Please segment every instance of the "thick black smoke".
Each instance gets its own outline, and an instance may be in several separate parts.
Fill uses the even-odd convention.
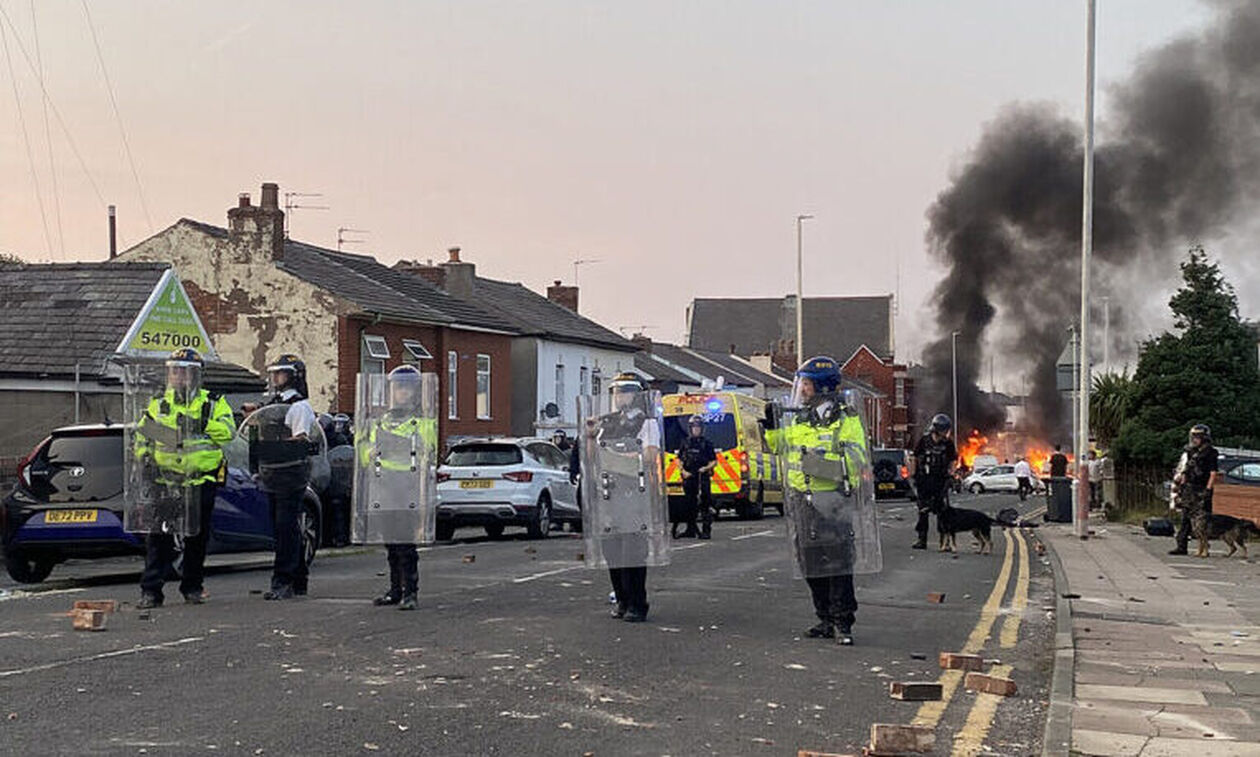
[[[930,410],[950,407],[951,332],[958,330],[959,411],[965,425],[992,431],[1005,416],[976,386],[986,347],[997,350],[1005,366],[1016,360],[1028,383],[1030,421],[1044,438],[1059,437],[1070,424],[1063,399],[1056,390],[1054,366],[1079,311],[1083,139],[1081,126],[1043,105],[1011,105],[988,126],[966,165],[928,211],[927,245],[949,270],[933,295],[940,337],[924,351],[929,377],[925,400]],[[1152,292],[1162,292],[1178,274],[1177,262],[1191,242],[1222,237],[1244,209],[1256,208],[1260,158],[1260,2],[1219,2],[1219,17],[1205,33],[1179,39],[1143,56],[1130,79],[1108,91],[1109,118],[1099,124],[1095,168],[1094,235],[1094,292],[1111,297],[1112,355],[1124,356],[1134,348],[1136,314],[1148,309]],[[1096,327],[1093,355],[1100,360],[1102,330]],[[1101,326],[1099,307],[1093,306],[1093,324]]]

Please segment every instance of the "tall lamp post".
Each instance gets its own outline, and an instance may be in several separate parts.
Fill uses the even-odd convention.
[[[960,333],[956,330],[951,332],[952,370],[952,402],[953,420],[954,428],[961,433],[961,426],[958,414],[958,384],[957,361],[957,339]],[[957,432],[954,439],[958,438]]]
[[[1087,0],[1087,33],[1084,144],[1081,272],[1081,306],[1079,342],[1080,368],[1078,395],[1078,415],[1076,447],[1077,479],[1077,506],[1075,510],[1074,527],[1075,535],[1084,540],[1088,535],[1089,502],[1088,463],[1087,456],[1090,421],[1089,405],[1091,372],[1089,356],[1090,336],[1090,268],[1092,253],[1093,194],[1094,190],[1094,101],[1096,0]]]
[[[797,264],[796,338],[797,366],[804,364],[803,321],[803,248],[802,231],[803,221],[813,219],[812,215],[802,214],[796,216]]]

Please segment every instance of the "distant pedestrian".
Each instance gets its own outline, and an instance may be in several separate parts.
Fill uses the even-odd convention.
[[[1197,531],[1204,526],[1212,507],[1212,493],[1219,471],[1218,452],[1211,442],[1210,428],[1204,424],[1197,424],[1190,430],[1188,443],[1184,454],[1185,466],[1173,479],[1176,490],[1176,504],[1182,512],[1182,518],[1176,537],[1176,547],[1168,553],[1175,555],[1187,555],[1189,537],[1192,531]]]
[[[566,433],[563,429],[557,429],[552,436],[552,443],[563,452],[569,452],[571,445],[570,441]]]
[[[1018,489],[1018,493],[1021,501],[1025,501],[1028,494],[1034,491],[1031,479],[1032,475],[1031,467],[1024,457],[1020,456],[1017,461],[1014,467],[1014,473],[1017,479]]]
[[[1052,454],[1049,461],[1050,469],[1049,473],[1052,478],[1060,478],[1067,477],[1068,461],[1067,457],[1061,452],[1061,445],[1057,444],[1054,447],[1054,454]]]
[[[1101,479],[1102,471],[1102,463],[1095,450],[1089,450],[1087,458],[1087,468],[1090,496],[1090,500],[1089,505],[1091,509],[1096,509],[1100,504]]]

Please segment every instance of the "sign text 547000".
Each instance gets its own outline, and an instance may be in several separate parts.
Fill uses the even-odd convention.
[[[184,347],[198,348],[202,346],[202,341],[199,335],[194,335],[165,332],[146,332],[139,334],[141,343],[146,346],[179,348]]]

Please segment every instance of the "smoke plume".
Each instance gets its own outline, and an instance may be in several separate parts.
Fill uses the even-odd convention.
[[[1029,421],[1044,438],[1066,438],[1067,411],[1055,385],[1055,364],[1068,339],[1067,329],[1079,316],[1083,136],[1081,125],[1061,116],[1050,106],[1021,104],[1008,107],[987,127],[969,159],[928,211],[927,244],[948,271],[933,294],[939,338],[924,351],[929,375],[926,398],[929,412],[950,407],[951,333],[956,330],[960,413],[964,425],[989,431],[1000,426],[1005,414],[976,386],[987,348],[998,351],[1006,365],[1017,361],[1029,387]],[[1143,56],[1129,79],[1108,90],[1108,119],[1099,122],[1095,164],[1093,291],[1110,296],[1112,354],[1131,353],[1139,315],[1178,274],[1177,263],[1190,243],[1222,237],[1244,209],[1256,207],[1260,162],[1260,2],[1220,2],[1217,18],[1206,31],[1173,41]],[[1101,328],[1091,347],[1096,362],[1101,351]],[[1092,321],[1100,326],[1100,308],[1092,303]]]

